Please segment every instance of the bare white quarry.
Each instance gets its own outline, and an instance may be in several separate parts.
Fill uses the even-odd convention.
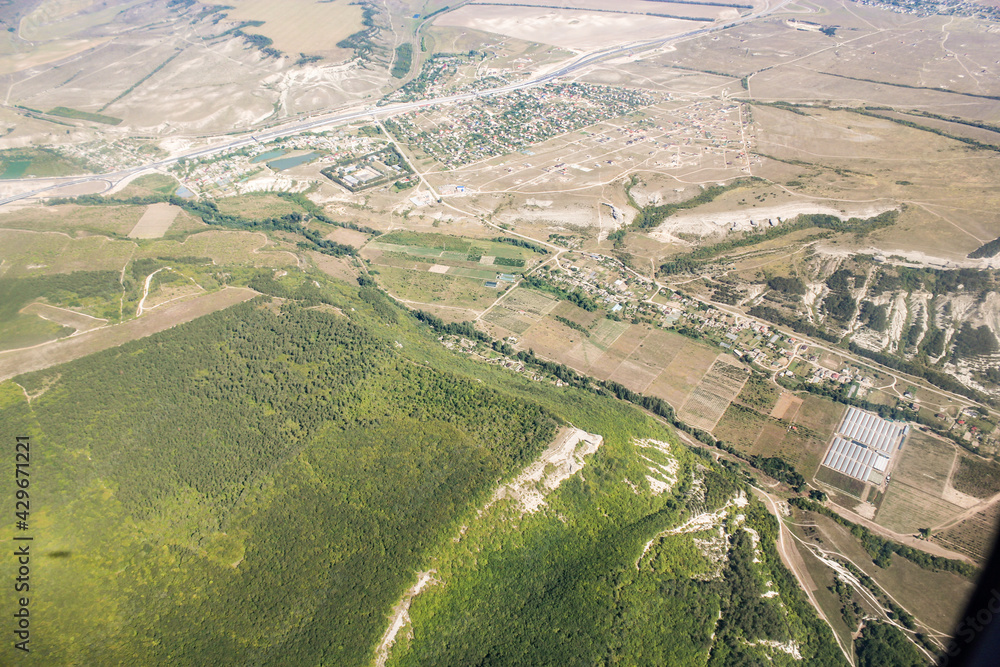
[[[667,457],[665,461],[657,461],[643,454],[638,455],[648,464],[647,469],[649,473],[645,477],[654,495],[661,495],[672,489],[677,481],[680,465],[677,459],[672,455],[669,443],[651,439],[643,439],[633,442],[636,447],[654,449]]]
[[[499,488],[483,509],[487,509],[498,501],[509,498],[517,501],[521,507],[521,514],[535,513],[545,505],[545,496],[567,479],[581,470],[585,464],[584,457],[595,453],[603,443],[603,436],[589,433],[577,428],[571,428],[554,441],[551,445],[512,482]]]
[[[666,536],[690,533],[698,533],[715,530],[720,534],[709,540],[695,540],[696,545],[707,555],[715,551],[715,545],[720,539],[725,541],[725,529],[723,525],[731,507],[743,508],[747,506],[749,502],[744,491],[741,491],[724,505],[713,512],[704,512],[692,517],[682,524],[673,528],[661,532],[647,542],[636,562],[636,567],[652,546],[658,541]]]

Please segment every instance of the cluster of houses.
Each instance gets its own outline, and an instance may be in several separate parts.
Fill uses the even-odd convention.
[[[387,125],[400,141],[410,144],[448,167],[454,167],[523,149],[563,133],[578,129],[606,119],[628,114],[638,108],[654,104],[660,98],[647,92],[612,87],[573,83],[547,85],[484,98],[476,105],[464,104],[428,107],[399,116]]]

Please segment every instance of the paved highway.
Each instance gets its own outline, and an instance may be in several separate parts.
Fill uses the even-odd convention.
[[[652,49],[752,21],[781,9],[792,0],[782,0],[778,4],[730,21],[723,22],[664,38],[632,43],[586,54],[570,61],[554,70],[522,82],[485,90],[413,102],[373,107],[312,117],[259,133],[249,132],[246,136],[219,145],[203,148],[144,165],[116,172],[67,178],[56,182],[46,178],[48,185],[5,197],[0,199],[0,206],[40,195],[52,190],[100,181],[104,181],[113,185],[130,176],[152,169],[163,168],[183,160],[195,159],[235,150],[250,145],[321,128],[340,125],[364,118],[385,118],[430,105],[457,103],[542,85],[604,60],[630,52]],[[7,182],[30,185],[42,179],[21,179]]]

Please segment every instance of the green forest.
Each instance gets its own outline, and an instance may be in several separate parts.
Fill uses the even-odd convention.
[[[430,327],[368,285],[353,287],[317,277],[318,287],[298,276],[253,281],[266,296],[105,352],[0,384],[0,408],[6,433],[31,436],[33,568],[33,645],[29,664],[371,664],[393,606],[423,570],[433,569],[436,582],[412,603],[412,635],[402,632],[389,660],[395,664],[739,664],[795,662],[766,641],[793,641],[809,665],[844,664],[842,655],[773,550],[777,524],[757,501],[726,510],[722,561],[715,562],[696,547],[697,533],[665,534],[695,514],[718,510],[749,491],[734,474],[678,445],[665,425],[613,397],[536,381],[450,353],[438,343]],[[510,500],[479,513],[499,483],[514,478],[567,424],[604,436],[604,445],[533,514],[520,516]],[[677,482],[658,496],[645,480],[649,460],[670,464],[676,462]],[[633,444],[650,436],[670,445],[670,455]],[[10,577],[13,559],[2,560],[0,575]],[[13,507],[13,487],[4,489],[3,500]],[[0,539],[11,539],[10,524],[0,527]]]

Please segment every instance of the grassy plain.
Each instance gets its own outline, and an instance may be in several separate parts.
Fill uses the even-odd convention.
[[[481,280],[425,272],[413,271],[386,266],[380,266],[376,277],[381,285],[397,298],[413,302],[483,310],[495,301],[499,295],[496,289],[484,287]]]
[[[0,179],[16,179],[28,177],[55,177],[75,174],[88,173],[81,163],[68,159],[49,149],[37,148],[17,148],[0,151]]]
[[[101,236],[89,236],[73,238],[61,233],[34,232],[11,229],[0,229],[0,243],[4,248],[5,261],[10,266],[5,268],[5,275],[9,277],[27,275],[31,273],[69,273],[81,271],[121,270],[135,248],[131,242],[114,240]]]
[[[151,257],[205,257],[220,265],[241,265],[278,267],[298,265],[295,255],[285,249],[267,249],[275,244],[265,235],[260,232],[210,230],[191,235],[179,242],[171,240],[153,240],[142,246],[136,256]]]
[[[221,212],[233,215],[238,215],[253,220],[260,220],[272,217],[280,217],[290,213],[305,213],[304,209],[296,203],[270,193],[263,193],[247,196],[219,198],[216,203]]]
[[[104,234],[122,237],[127,235],[142,216],[144,207],[130,206],[87,207],[69,204],[49,207],[27,207],[6,211],[0,214],[0,229],[18,229],[33,232],[50,231],[63,232],[70,235],[87,234]]]
[[[843,555],[887,590],[898,602],[930,627],[943,630],[952,628],[963,611],[965,602],[975,586],[972,582],[953,574],[928,572],[898,556],[894,556],[888,568],[881,568],[874,564],[871,557],[849,531],[827,517],[809,512],[796,512],[796,517],[815,524],[823,547]]]
[[[175,193],[179,186],[178,181],[172,177],[159,173],[154,173],[141,176],[130,181],[118,194],[122,198],[137,196],[145,196],[153,194],[171,195]]]

